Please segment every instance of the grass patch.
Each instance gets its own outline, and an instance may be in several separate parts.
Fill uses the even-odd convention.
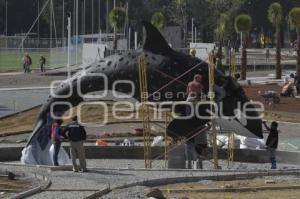
[[[1,51],[0,56],[0,71],[20,70],[23,70],[22,58],[24,54],[22,51],[17,51],[13,50],[15,51]],[[39,67],[39,60],[42,55],[46,58],[46,66],[48,65],[49,61],[50,53],[46,51],[43,52],[41,51],[37,52],[29,52],[29,54],[32,59],[32,64],[31,68],[34,69],[40,68]]]

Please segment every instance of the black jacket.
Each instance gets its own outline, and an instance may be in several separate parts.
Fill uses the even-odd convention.
[[[278,143],[278,131],[276,130],[271,130],[266,142],[266,144],[268,147],[277,149]]]
[[[74,142],[83,141],[86,139],[86,132],[83,126],[79,125],[77,121],[73,121],[69,123],[64,130],[64,132],[67,136],[69,140]]]

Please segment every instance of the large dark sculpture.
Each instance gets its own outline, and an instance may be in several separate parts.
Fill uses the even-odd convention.
[[[143,49],[113,55],[92,64],[83,71],[76,74],[70,79],[59,85],[55,91],[56,95],[64,95],[68,93],[72,90],[72,95],[64,98],[50,97],[42,107],[38,117],[30,139],[25,150],[29,148],[36,164],[49,164],[47,157],[43,157],[39,152],[49,150],[49,126],[46,125],[51,105],[55,102],[70,102],[74,107],[84,100],[78,92],[78,81],[80,80],[81,92],[84,94],[95,91],[100,91],[104,89],[103,77],[87,75],[88,74],[95,74],[102,73],[106,75],[108,79],[108,89],[112,89],[113,82],[117,80],[130,80],[134,82],[135,88],[134,98],[140,99],[139,82],[139,76],[138,57],[143,52],[148,63],[147,74],[148,72],[148,91],[150,95],[159,90],[160,94],[160,98],[156,99],[153,94],[148,101],[184,101],[185,97],[174,95],[170,98],[163,94],[169,92],[174,93],[185,92],[187,83],[192,80],[194,75],[199,73],[203,75],[204,92],[208,93],[208,64],[197,58],[172,50],[157,29],[147,22],[143,22],[147,35]],[[223,105],[223,111],[226,116],[234,116],[234,110],[239,102],[243,104],[249,101],[241,87],[231,78],[216,70],[216,84],[225,88],[226,96],[222,99]],[[184,136],[207,123],[210,120],[202,120],[194,117],[188,120],[180,120],[176,119],[172,121],[168,128],[169,135],[173,137],[180,136]],[[245,127],[257,137],[262,138],[262,127],[260,119],[248,119]],[[57,113],[62,113],[68,110],[69,106],[59,105],[53,106],[53,111]],[[198,64],[199,65],[188,73],[164,88],[160,89],[174,78],[179,76]],[[130,92],[131,88],[125,84],[117,90],[124,93]],[[206,109],[210,106],[203,106],[198,110],[200,114],[207,114]],[[246,115],[257,115],[256,111],[246,112]],[[25,159],[25,163],[33,162]],[[27,153],[23,150],[23,156]],[[247,107],[253,107],[251,104]]]

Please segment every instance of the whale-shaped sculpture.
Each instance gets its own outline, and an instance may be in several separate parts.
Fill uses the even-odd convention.
[[[139,100],[140,96],[138,57],[143,53],[147,64],[148,91],[150,95],[149,101],[183,101],[186,99],[181,95],[176,95],[176,93],[181,92],[185,93],[188,82],[192,80],[195,74],[202,74],[203,80],[204,92],[208,93],[208,64],[204,61],[190,55],[175,51],[170,47],[157,29],[148,22],[142,22],[146,32],[146,38],[143,48],[113,55],[96,62],[87,67],[59,85],[54,92],[57,96],[50,96],[46,103],[42,106],[32,133],[27,145],[23,151],[22,162],[32,164],[50,164],[47,156],[50,145],[49,138],[49,123],[48,119],[50,111],[61,114],[71,108],[63,104],[52,105],[58,103],[70,102],[72,106],[76,106],[84,100],[82,95],[95,91],[112,90],[114,81],[121,80],[130,80],[135,86],[133,97]],[[225,76],[222,72],[216,71],[215,79],[218,86],[223,87],[226,92],[226,96],[222,98],[224,115],[229,116],[233,116],[239,103],[244,104],[250,101],[243,90],[234,79],[229,76]],[[186,136],[200,127],[209,122],[209,119],[199,119],[194,117],[188,120],[173,119],[168,128],[168,134],[173,137],[180,136]],[[260,119],[247,119],[247,124],[241,124],[257,137],[262,138],[262,124]],[[119,86],[117,90],[124,93],[131,92],[131,88],[127,83],[122,86]],[[207,106],[200,107],[199,114],[207,114],[206,110]],[[245,115],[258,116],[257,112],[253,111],[248,111]],[[100,74],[100,73],[106,75],[108,82]],[[173,96],[165,95],[165,93],[173,93]],[[247,108],[253,108],[253,105],[249,104]],[[63,96],[71,93],[69,96]],[[160,93],[158,98],[156,94]],[[30,159],[27,157],[30,153]]]

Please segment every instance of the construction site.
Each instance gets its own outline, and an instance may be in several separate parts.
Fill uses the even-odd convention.
[[[162,18],[163,10],[150,20],[142,20],[130,27],[130,1],[96,2],[89,4],[85,1],[66,3],[62,0],[62,38],[58,39],[56,22],[61,13],[55,0],[38,1],[38,2],[38,14],[26,34],[9,36],[7,28],[4,36],[0,38],[0,198],[62,198],[100,198],[197,199],[240,199],[296,199],[300,198],[300,52],[300,35],[296,44],[298,48],[282,47],[279,52],[277,34],[268,43],[276,42],[274,48],[265,47],[267,35],[263,36],[264,48],[250,45],[257,30],[251,28],[252,21],[249,15],[236,16],[234,23],[236,42],[240,46],[222,46],[226,39],[221,21],[231,20],[222,14],[215,30],[218,36],[211,42],[204,42],[196,17],[182,25],[162,28],[154,18]],[[45,21],[42,17],[45,13],[49,14],[50,39],[34,38],[33,30]],[[86,3],[92,11],[92,31],[85,31]],[[249,30],[239,29],[239,17],[250,24]],[[115,19],[124,15],[124,28],[117,27]],[[18,59],[22,60],[23,72],[18,67]],[[8,8],[13,5],[6,2],[6,26]],[[192,27],[190,33],[184,27],[188,24]],[[106,19],[105,33],[101,31]],[[240,8],[251,5],[241,3]],[[30,59],[38,60],[38,67],[33,66],[36,61]],[[65,13],[66,7],[73,10]],[[52,42],[53,32],[56,38]]]

